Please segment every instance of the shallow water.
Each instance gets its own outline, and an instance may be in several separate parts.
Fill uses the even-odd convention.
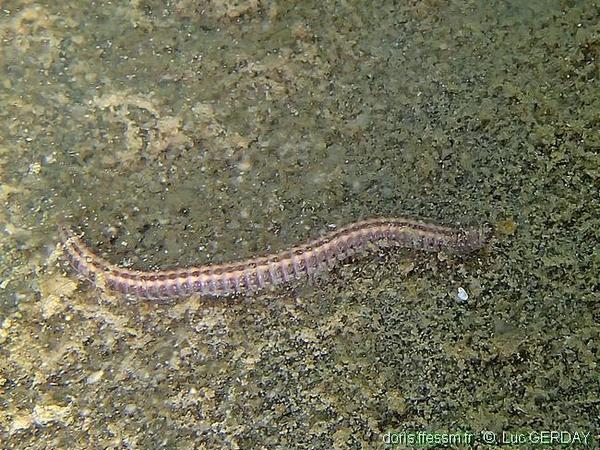
[[[1,54],[0,193],[3,197],[0,280],[0,443],[9,448],[383,448],[386,432],[468,433],[484,444],[487,431],[530,439],[542,430],[598,433],[598,367],[598,169],[598,9],[587,2],[399,2],[363,5],[357,2],[213,2],[200,7],[185,1],[93,5],[77,1],[43,4],[4,1],[0,18]],[[496,237],[487,248],[469,257],[393,250],[355,259],[310,284],[224,301],[192,298],[179,303],[147,304],[95,289],[66,269],[56,248],[58,222],[78,227],[95,250],[114,263],[145,270],[230,261],[282,250],[341,226],[371,216],[409,216],[447,225],[491,225]]]

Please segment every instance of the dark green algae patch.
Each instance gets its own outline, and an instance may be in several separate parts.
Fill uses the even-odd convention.
[[[41,6],[7,1],[0,16],[3,136],[0,146],[3,211],[0,353],[0,443],[12,448],[382,448],[387,431],[470,432],[481,442],[481,432],[590,431],[597,447],[600,411],[598,276],[600,272],[598,194],[600,11],[592,2],[519,2],[464,6],[464,2],[362,5],[327,3],[215,2],[201,10],[184,0],[175,6],[148,1],[83,11],[77,2]],[[374,215],[418,217],[449,225],[491,223],[496,236],[487,248],[469,257],[393,250],[352,260],[323,279],[254,297],[215,301],[195,298],[171,304],[148,304],[97,291],[60,267],[53,249],[57,221],[80,225],[92,247],[114,262],[144,269],[239,259],[288,247],[329,229]]]

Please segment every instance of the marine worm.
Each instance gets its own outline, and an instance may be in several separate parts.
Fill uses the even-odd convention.
[[[170,270],[146,271],[125,269],[111,263],[93,252],[79,235],[67,226],[60,225],[59,230],[65,254],[76,271],[99,288],[106,288],[142,299],[160,299],[165,300],[198,294],[202,296],[215,297],[249,293],[286,283],[324,271],[350,256],[368,249],[395,246],[431,252],[446,251],[457,253],[470,253],[484,246],[490,234],[484,227],[468,229],[444,227],[404,218],[378,218],[357,222],[304,244],[270,255],[230,263],[195,266]]]

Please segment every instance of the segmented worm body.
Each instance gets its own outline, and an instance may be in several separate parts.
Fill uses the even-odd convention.
[[[402,218],[388,219],[383,218],[361,221],[327,234],[320,238],[275,254],[231,263],[208,265],[171,270],[149,271],[129,270],[118,266],[95,254],[73,230],[60,225],[60,232],[66,255],[77,272],[100,288],[104,287],[143,299],[170,299],[197,294],[216,297],[256,291],[316,274],[357,253],[371,248],[396,246],[434,252],[445,250],[457,253],[468,253],[483,247],[487,238],[487,232],[483,229],[457,229],[429,224]]]

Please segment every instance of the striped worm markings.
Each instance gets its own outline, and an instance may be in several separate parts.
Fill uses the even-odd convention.
[[[70,262],[77,272],[100,288],[106,287],[119,292],[143,299],[168,299],[188,296],[196,293],[205,296],[224,296],[255,291],[285,283],[323,271],[354,254],[370,248],[396,246],[434,252],[445,250],[457,253],[469,253],[482,247],[487,242],[487,233],[483,229],[455,229],[401,218],[389,219],[382,218],[360,221],[302,245],[271,255],[230,263],[198,266],[171,270],[143,271],[125,269],[111,263],[94,253],[72,229],[61,225],[59,229],[65,252]]]

